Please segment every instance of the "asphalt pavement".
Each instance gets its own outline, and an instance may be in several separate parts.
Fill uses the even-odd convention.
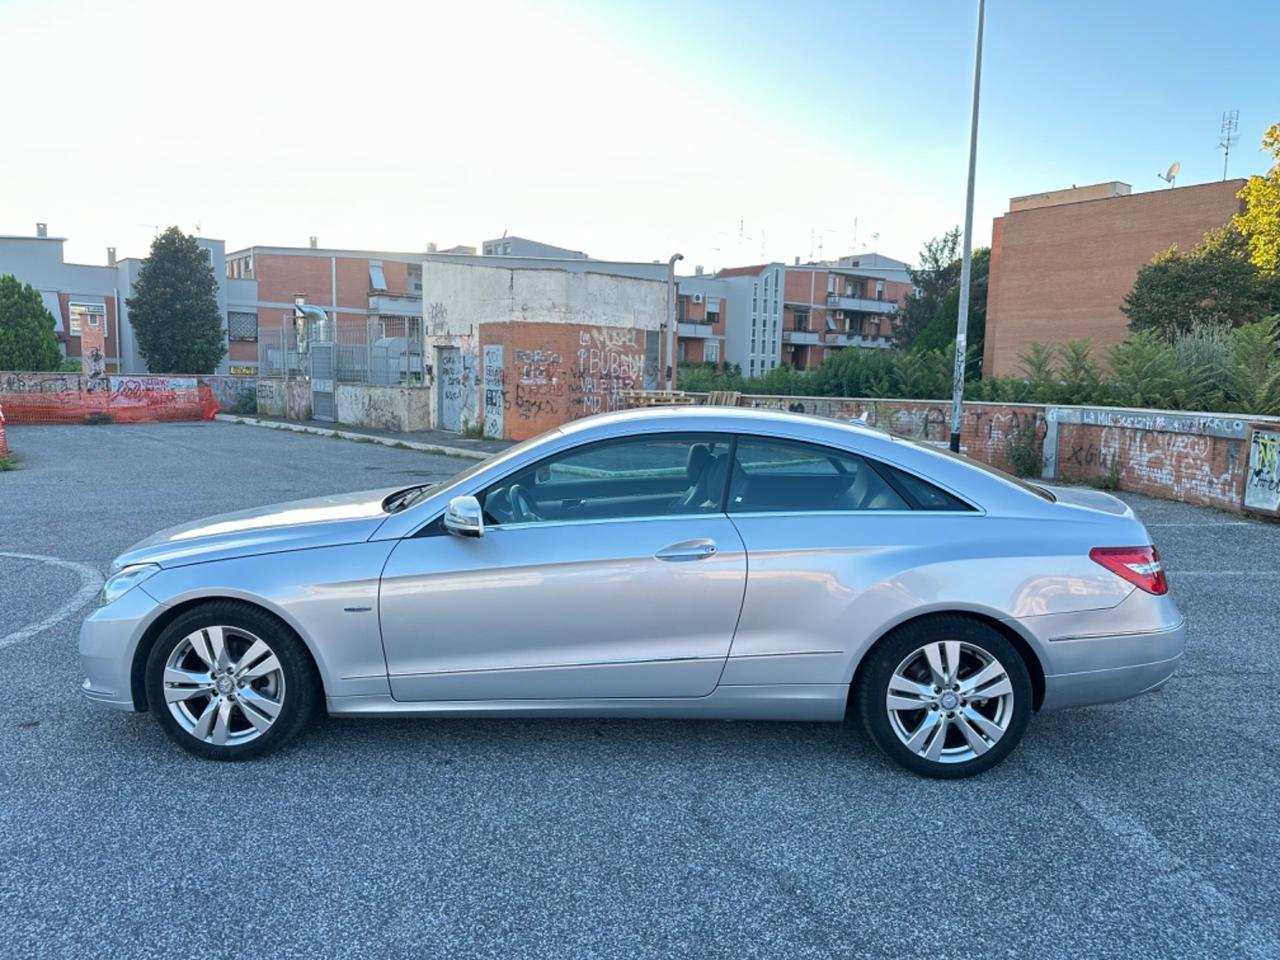
[[[443,479],[469,463],[405,450],[220,423],[10,428],[9,439],[23,466],[0,477],[0,957],[30,957],[677,957],[1132,958],[1280,956],[1280,736],[1272,716],[1279,688],[1280,525],[1127,495],[1155,538],[1190,630],[1186,664],[1162,691],[1126,703],[1037,715],[1011,759],[982,777],[959,782],[922,781],[890,765],[855,727],[807,724],[593,720],[324,720],[285,751],[257,763],[215,764],[183,755],[146,716],[107,712],[81,699],[75,637],[91,591],[115,554],[156,529],[209,514],[306,496]]]

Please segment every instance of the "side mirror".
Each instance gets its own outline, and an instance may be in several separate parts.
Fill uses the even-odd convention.
[[[472,496],[459,496],[450,500],[443,518],[444,527],[449,533],[459,536],[481,537],[484,532],[483,511],[477,499]]]

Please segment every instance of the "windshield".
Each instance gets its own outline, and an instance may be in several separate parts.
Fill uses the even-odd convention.
[[[1050,502],[1056,502],[1056,498],[1050,490],[1006,472],[986,463],[952,451],[947,447],[892,433],[894,438],[962,462],[969,466],[994,476]]]
[[[390,513],[397,513],[414,505],[427,497],[440,491],[463,483],[471,477],[492,466],[515,458],[534,445],[546,438],[547,434],[542,434],[536,437],[523,441],[494,456],[473,463],[465,469],[442,481],[405,488],[390,495],[383,502],[383,509]]]

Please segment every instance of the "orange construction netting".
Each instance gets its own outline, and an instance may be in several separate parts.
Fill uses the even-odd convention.
[[[148,385],[144,388],[126,382],[120,389],[75,390],[56,392],[0,393],[0,405],[9,424],[75,424],[92,422],[138,423],[183,420],[212,420],[220,407],[208,385],[173,387]],[[3,431],[0,427],[0,448],[3,448]]]
[[[5,419],[3,411],[3,405],[0,403],[0,458],[5,458],[9,456],[9,452],[5,434]]]

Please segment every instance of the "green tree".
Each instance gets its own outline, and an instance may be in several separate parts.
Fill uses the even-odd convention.
[[[137,336],[139,349],[151,371],[166,373],[210,374],[226,354],[225,336],[216,299],[217,284],[209,261],[193,236],[185,235],[178,227],[171,227],[154,240],[147,260],[142,264],[135,287],[135,295],[127,300],[130,321]]]
[[[980,379],[985,328],[990,261],[990,248],[978,248],[972,254],[969,316],[967,323],[967,353],[966,376],[970,379]],[[947,350],[954,344],[959,310],[958,269],[956,285],[946,293],[932,319],[911,344],[911,350]]]
[[[960,234],[958,227],[926,242],[919,255],[919,264],[909,272],[914,289],[907,297],[898,314],[895,337],[899,346],[910,347],[935,317],[944,299],[958,285],[960,270],[959,250]]]
[[[45,307],[39,292],[29,284],[21,284],[13,275],[2,275],[0,279],[0,370],[23,371],[49,371],[57,369],[62,360],[55,331],[55,319]]]
[[[1126,296],[1122,308],[1133,332],[1150,331],[1167,341],[1201,327],[1233,327],[1256,321],[1280,308],[1280,277],[1267,277],[1249,260],[1249,239],[1231,226],[1205,234],[1205,239],[1189,253],[1183,254],[1175,246],[1157,255],[1151,263],[1140,269],[1133,288]]]
[[[1233,219],[1233,226],[1247,241],[1250,261],[1264,276],[1273,277],[1280,273],[1280,123],[1271,126],[1262,137],[1261,146],[1272,153],[1277,162],[1265,176],[1251,176],[1238,196],[1245,201],[1245,210]]]

